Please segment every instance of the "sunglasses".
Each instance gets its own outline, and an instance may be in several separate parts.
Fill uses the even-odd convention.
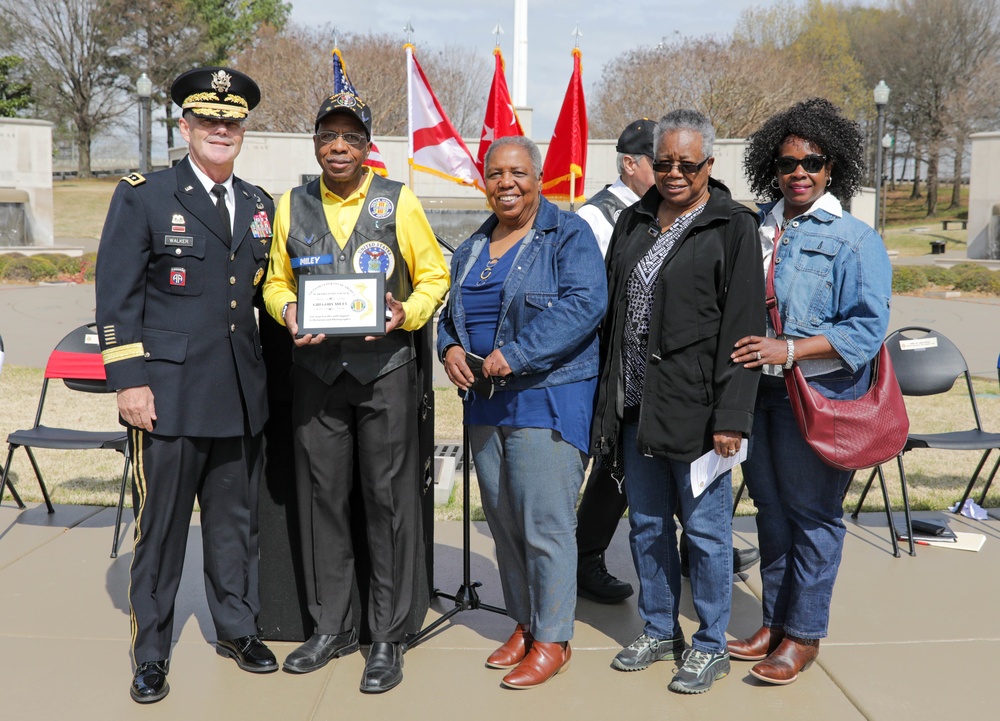
[[[683,162],[675,163],[667,161],[656,161],[652,162],[652,169],[658,173],[670,173],[675,166],[679,168],[680,172],[685,175],[695,175],[703,168],[710,158],[709,156],[699,163]]]
[[[824,167],[828,159],[826,155],[810,154],[801,159],[790,156],[783,156],[776,159],[775,164],[777,171],[783,174],[792,174],[800,164],[806,173],[817,173]]]
[[[326,145],[334,143],[337,139],[342,138],[349,145],[355,147],[360,147],[365,143],[367,139],[366,135],[360,133],[350,132],[341,134],[334,131],[320,131],[316,135],[322,145]]]

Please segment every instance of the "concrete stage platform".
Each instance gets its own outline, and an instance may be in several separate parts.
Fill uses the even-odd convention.
[[[952,529],[986,534],[986,542],[978,553],[920,546],[915,557],[892,558],[883,514],[864,514],[858,524],[849,520],[845,556],[834,598],[829,640],[824,640],[818,662],[789,687],[765,687],[748,676],[749,663],[733,661],[733,671],[705,695],[684,697],[666,691],[674,665],[663,661],[642,672],[622,673],[610,668],[612,657],[642,629],[634,597],[615,607],[579,600],[571,668],[544,686],[531,691],[509,691],[498,684],[503,673],[484,668],[485,657],[512,631],[512,621],[483,610],[464,612],[406,655],[403,684],[387,694],[369,697],[357,691],[365,658],[355,653],[309,675],[250,675],[214,652],[215,632],[204,600],[198,515],[193,518],[185,574],[178,597],[168,698],[145,708],[131,702],[127,590],[131,551],[127,542],[116,560],[108,559],[115,509],[60,505],[52,516],[36,505],[21,513],[8,501],[0,506],[0,712],[3,719],[106,721],[125,719],[279,719],[283,721],[353,719],[548,719],[553,721],[626,718],[851,721],[991,720],[998,718],[996,681],[1000,642],[1000,614],[995,613],[1000,587],[1000,521],[976,522],[947,514]],[[435,585],[452,594],[462,582],[461,523],[440,521],[436,527]],[[472,528],[472,578],[482,582],[482,602],[503,605],[491,538],[485,523]],[[760,625],[760,579],[756,568],[735,582],[731,635],[748,635]],[[607,556],[610,570],[636,584],[627,545],[627,523],[623,521]],[[736,544],[757,544],[754,519],[741,517],[736,523]],[[685,581],[681,622],[688,638],[697,626]],[[451,601],[433,600],[428,622],[450,607]],[[279,663],[295,644],[273,643]]]

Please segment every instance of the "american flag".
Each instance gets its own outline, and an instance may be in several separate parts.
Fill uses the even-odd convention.
[[[334,81],[333,94],[347,92],[360,97],[348,76],[341,52],[335,47],[332,51],[332,58]],[[364,164],[375,172],[384,177],[388,176],[388,172],[377,145],[373,140],[368,157]]]

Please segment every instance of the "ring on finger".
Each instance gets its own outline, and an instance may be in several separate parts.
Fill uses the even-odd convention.
[[[759,361],[762,359],[762,356],[760,351],[757,351],[756,354],[756,360]]]

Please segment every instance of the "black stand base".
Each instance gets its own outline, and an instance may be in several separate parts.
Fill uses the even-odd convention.
[[[454,601],[456,605],[439,618],[412,636],[408,636],[404,646],[404,650],[414,647],[430,636],[433,632],[459,613],[470,610],[484,610],[503,615],[507,614],[506,609],[482,603],[476,589],[482,586],[480,582],[471,580],[471,559],[470,476],[471,452],[467,426],[463,426],[463,583],[453,596],[435,588],[431,598],[446,598]]]

